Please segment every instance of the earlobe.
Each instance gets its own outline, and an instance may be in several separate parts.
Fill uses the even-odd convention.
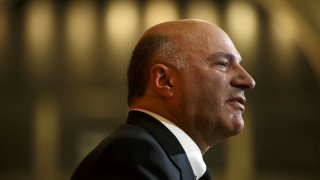
[[[151,67],[150,72],[150,82],[153,89],[156,92],[160,95],[164,97],[169,98],[173,96],[173,92],[174,82],[173,77],[172,79],[171,74],[172,76],[170,68],[163,64],[155,64]]]

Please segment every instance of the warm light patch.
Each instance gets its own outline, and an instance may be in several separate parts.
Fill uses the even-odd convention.
[[[111,2],[106,10],[105,17],[105,27],[107,34],[107,40],[109,40],[110,41],[112,45],[120,45],[116,47],[122,48],[121,47],[121,45],[123,45],[127,44],[130,40],[134,39],[138,30],[139,21],[138,12],[138,8],[135,2],[134,1],[126,0],[115,0]]]
[[[9,25],[10,27],[8,12],[6,9],[0,7],[0,54],[6,47],[8,42],[9,30]]]
[[[214,23],[218,25],[219,23],[219,12],[217,8],[213,2],[207,1],[200,1],[192,0],[194,1],[190,1],[187,7],[186,12],[186,17],[189,19],[198,19],[208,21]]]
[[[272,19],[272,24],[273,32],[276,37],[277,40],[278,38],[278,42],[281,43],[281,46],[289,47],[293,44],[296,43],[297,35],[298,32],[297,23],[294,17],[290,12],[289,10],[284,7],[277,7],[279,8],[275,8],[271,15]]]
[[[271,24],[270,28],[272,40],[272,46],[274,53],[277,58],[274,63],[276,63],[275,69],[284,76],[283,77],[289,76],[292,74],[296,64],[294,60],[295,60],[296,53],[295,49],[297,44],[298,34],[297,22],[295,18],[289,9],[284,6],[275,6],[271,15]]]
[[[258,36],[258,18],[256,12],[254,8],[250,3],[243,1],[233,1],[228,5],[227,12],[227,27],[230,34],[230,35],[235,42],[235,44],[242,46],[240,48],[247,52],[253,50],[251,49],[255,47],[255,41]]]
[[[58,151],[59,149],[59,136],[60,132],[59,119],[59,114],[58,105],[56,99],[51,95],[47,94],[42,96],[36,101],[34,109],[33,134],[34,132],[34,161],[35,179],[50,179],[48,180],[61,179],[58,177],[59,171],[59,162],[57,157],[59,157]]]
[[[95,24],[96,26],[95,19],[95,10],[93,4],[88,2],[76,2],[78,3],[73,3],[69,8],[67,12],[66,23],[67,21],[66,28],[66,37],[68,41],[68,44],[73,51],[77,53],[80,53],[87,50],[92,45],[95,32]]]
[[[4,9],[6,8],[0,6],[0,76],[6,71],[9,63],[8,58],[5,56],[10,53],[8,53],[8,52],[10,44],[9,43],[9,39],[10,33],[9,35],[10,29],[10,25],[8,9]]]
[[[166,0],[156,0],[152,1],[149,1],[149,2],[146,7],[145,18],[145,29],[156,24],[160,23],[165,21],[174,20],[178,18],[178,14],[176,5],[175,5],[174,1]]]
[[[79,78],[88,77],[88,73],[90,73],[93,61],[92,56],[94,52],[95,48],[95,38],[97,34],[96,29],[96,11],[95,7],[93,3],[89,1],[76,1],[71,4],[67,11],[66,20],[66,32],[67,48],[68,58],[70,62],[70,72],[74,77]]]
[[[27,52],[28,61],[28,65],[32,73],[36,74],[38,76],[45,76],[50,72],[50,68],[52,64],[52,59],[50,59],[53,45],[54,29],[54,15],[52,7],[53,5],[46,1],[33,1],[27,6],[25,20],[25,36],[26,38],[25,45]]]

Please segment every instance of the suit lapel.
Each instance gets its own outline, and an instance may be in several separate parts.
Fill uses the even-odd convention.
[[[156,138],[163,148],[167,153],[170,157],[175,165],[180,169],[182,177],[182,179],[187,180],[187,179],[194,180],[195,178],[194,174],[189,161],[186,155],[184,150],[175,136],[160,122],[151,116],[145,113],[138,111],[130,111],[128,116],[127,123],[133,125],[141,127],[145,129]]]

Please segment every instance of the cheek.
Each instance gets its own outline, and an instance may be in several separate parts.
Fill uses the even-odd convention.
[[[210,80],[203,83],[203,87],[201,87],[203,94],[204,98],[208,101],[215,104],[220,105],[218,106],[223,106],[224,104],[227,99],[228,89],[225,82],[221,81],[221,79],[216,79],[211,78]]]
[[[181,78],[184,80],[183,85],[181,89],[184,97],[191,103],[205,106],[202,108],[210,108],[212,111],[212,108],[221,108],[226,100],[228,92],[228,81],[225,75],[221,72],[214,70],[197,69],[193,69],[193,70],[185,74],[184,78]]]

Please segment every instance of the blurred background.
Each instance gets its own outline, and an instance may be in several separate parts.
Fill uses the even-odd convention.
[[[248,105],[245,115],[246,128],[242,133],[211,149],[205,156],[205,160],[215,178],[221,180],[307,180],[320,179],[320,47],[320,1],[314,0],[139,0],[94,0],[88,1],[54,0],[0,0],[0,163],[0,180],[19,180],[52,180],[69,179],[73,171],[82,158],[101,140],[125,120],[128,110],[126,103],[126,70],[133,47],[139,36],[147,28],[162,21],[184,18],[194,18],[206,20],[217,24],[228,32],[242,55],[245,66],[258,83],[255,89],[247,93]]]

